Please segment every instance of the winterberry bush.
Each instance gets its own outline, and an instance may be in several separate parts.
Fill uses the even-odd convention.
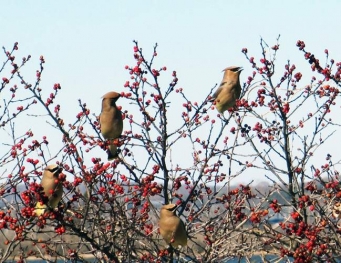
[[[275,260],[302,262],[322,261],[337,262],[341,249],[339,238],[341,227],[338,223],[341,210],[341,190],[339,179],[337,149],[339,126],[338,115],[340,111],[338,104],[341,64],[329,58],[328,49],[322,59],[308,51],[303,41],[297,41],[297,46],[303,56],[294,59],[302,66],[301,70],[291,61],[282,64],[276,60],[280,49],[280,43],[270,46],[261,38],[259,57],[253,57],[245,47],[240,54],[246,58],[242,78],[242,94],[235,107],[221,115],[209,101],[216,85],[197,90],[202,94],[202,101],[192,101],[187,88],[181,86],[180,73],[159,64],[156,44],[150,57],[146,57],[138,42],[134,41],[133,58],[130,65],[125,66],[127,81],[107,88],[122,94],[118,104],[123,114],[125,130],[117,142],[120,150],[118,159],[107,161],[105,152],[109,144],[101,136],[98,115],[80,98],[78,102],[79,110],[74,112],[64,106],[58,95],[64,91],[62,84],[57,83],[50,87],[43,84],[45,58],[41,57],[36,73],[25,71],[27,64],[38,59],[27,56],[19,60],[16,56],[18,43],[10,50],[4,49],[3,64],[0,69],[1,76],[0,131],[0,236],[1,260],[13,259],[21,263],[30,256],[44,259],[87,260],[94,258],[108,262],[192,262],[222,262],[233,258],[258,256],[265,260],[267,253]],[[158,233],[159,210],[162,204],[175,203],[179,205],[178,214],[186,225],[188,236],[188,247],[171,249]],[[40,182],[43,170],[48,164],[57,164],[64,169],[57,180],[63,183],[63,198],[56,209],[48,209],[41,217],[35,214],[35,204],[43,199]],[[242,177],[244,184],[236,184]],[[254,184],[261,179],[263,184]]]

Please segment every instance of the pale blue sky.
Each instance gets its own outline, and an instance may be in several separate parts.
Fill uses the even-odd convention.
[[[177,69],[182,86],[190,90],[210,88],[221,79],[221,70],[229,65],[241,65],[249,69],[241,51],[246,46],[252,54],[259,55],[259,40],[261,35],[269,44],[275,43],[276,37],[281,34],[279,59],[289,58],[297,63],[302,63],[302,55],[294,45],[298,39],[304,40],[309,48],[318,54],[323,54],[324,48],[328,47],[335,59],[341,58],[337,53],[341,43],[341,39],[338,33],[340,2],[336,1],[209,1],[196,0],[188,1],[31,1],[0,0],[3,12],[0,17],[1,30],[0,41],[1,46],[11,47],[14,41],[19,41],[21,54],[31,54],[36,62],[41,54],[46,58],[46,71],[43,79],[46,84],[60,82],[63,88],[68,90],[68,97],[73,100],[81,97],[90,103],[94,96],[94,87],[99,97],[109,89],[115,87],[121,88],[128,76],[123,67],[127,64],[132,64],[132,40],[136,39],[145,50],[151,50],[156,41],[159,45],[159,63],[164,63],[170,70]],[[250,71],[244,71],[241,78],[246,77]]]
[[[245,68],[241,75],[242,82],[251,74],[252,70],[241,52],[242,47],[247,47],[250,54],[260,57],[260,35],[271,45],[275,44],[277,36],[281,33],[278,61],[282,66],[288,58],[298,66],[304,65],[305,69],[309,68],[295,45],[298,39],[305,41],[308,48],[322,58],[324,49],[328,48],[331,55],[337,62],[341,60],[340,48],[341,40],[339,32],[341,1],[231,1],[227,0],[211,1],[194,0],[150,1],[30,1],[0,0],[1,7],[0,24],[0,45],[10,49],[15,41],[19,42],[18,57],[29,54],[33,57],[31,63],[26,67],[27,77],[34,79],[35,71],[38,67],[40,55],[44,55],[46,62],[42,85],[43,89],[49,89],[57,82],[63,85],[59,98],[64,100],[62,110],[67,110],[71,121],[78,112],[77,101],[81,97],[97,115],[101,108],[100,97],[110,90],[123,91],[123,85],[130,77],[124,68],[126,64],[133,65],[133,40],[138,40],[141,46],[150,55],[155,42],[159,44],[157,66],[167,66],[170,74],[171,70],[177,70],[179,79],[179,87],[183,87],[191,99],[201,102],[209,89],[221,81],[221,70],[230,65],[237,65]]]

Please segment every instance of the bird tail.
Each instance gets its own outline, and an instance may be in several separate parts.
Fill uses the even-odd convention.
[[[108,160],[110,161],[118,157],[117,148],[117,146],[113,144],[112,143],[109,147],[108,152],[107,150],[108,156]]]
[[[36,216],[42,216],[40,215],[44,214],[45,210],[47,207],[45,204],[41,204],[41,202],[37,202],[35,212]]]

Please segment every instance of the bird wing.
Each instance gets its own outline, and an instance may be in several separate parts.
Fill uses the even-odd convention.
[[[223,87],[223,85],[227,82],[222,82],[219,87],[215,92],[213,95],[211,100],[209,100],[213,102],[218,96],[221,91],[222,91]]]
[[[175,240],[175,244],[173,245],[180,244],[182,246],[186,246],[187,244],[187,238],[188,236],[185,225],[181,219],[178,220],[180,220],[179,224],[176,229],[174,235],[173,233]]]

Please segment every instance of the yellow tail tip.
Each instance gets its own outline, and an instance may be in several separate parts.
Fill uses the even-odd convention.
[[[39,201],[36,205],[35,213],[38,217],[44,214],[46,207],[47,206],[43,204],[42,205]]]

